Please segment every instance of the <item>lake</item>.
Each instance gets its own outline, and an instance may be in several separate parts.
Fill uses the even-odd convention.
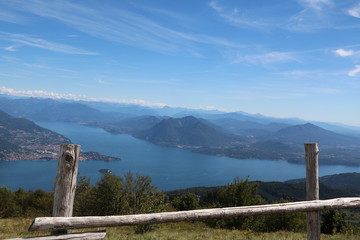
[[[215,186],[228,184],[237,176],[244,179],[248,176],[250,180],[273,181],[282,181],[305,177],[305,165],[291,164],[287,162],[280,161],[247,159],[243,160],[224,157],[220,157],[194,153],[189,150],[159,146],[127,135],[113,135],[101,129],[65,123],[53,122],[36,122],[41,126],[62,134],[69,138],[73,143],[81,145],[81,149],[85,151],[96,151],[106,155],[120,157],[120,161],[107,162],[101,161],[88,161],[79,163],[79,171],[81,176],[89,177],[93,184],[103,176],[99,169],[109,169],[115,174],[121,176],[128,171],[150,176],[157,187],[162,190],[169,190],[200,186]],[[46,190],[52,190],[56,175],[57,167],[57,161],[0,161],[0,185],[15,190],[21,187],[27,190],[33,190],[39,188]],[[360,172],[360,167],[333,165],[320,166],[319,176],[348,172]]]

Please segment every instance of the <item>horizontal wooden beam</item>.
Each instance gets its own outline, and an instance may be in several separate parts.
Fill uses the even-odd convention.
[[[263,205],[238,207],[220,208],[197,210],[157,213],[132,215],[114,216],[99,216],[77,217],[44,217],[36,218],[30,227],[28,231],[52,231],[60,229],[94,228],[101,227],[107,227],[131,225],[154,224],[172,222],[186,221],[201,220],[217,218],[227,218],[241,216],[246,216],[261,215],[279,213],[302,212],[317,211],[333,209],[360,208],[360,198],[339,198],[337,199],[307,201],[286,203]]]
[[[48,236],[32,237],[22,238],[8,239],[4,239],[7,240],[85,240],[83,239],[90,240],[100,240],[104,239],[106,235],[106,231],[98,231],[94,232],[76,233],[67,234],[63,235],[52,235]]]

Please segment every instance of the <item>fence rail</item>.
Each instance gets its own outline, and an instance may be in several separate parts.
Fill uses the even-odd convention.
[[[340,198],[336,199],[307,201],[275,204],[249,206],[239,207],[219,208],[171,212],[144,214],[131,215],[113,216],[99,216],[77,217],[46,217],[36,218],[31,226],[30,225],[29,231],[55,231],[61,229],[96,228],[99,227],[109,227],[130,225],[153,224],[175,222],[185,221],[202,220],[217,218],[226,218],[242,216],[250,216],[270,214],[280,213],[303,212],[308,212],[335,209],[360,208],[360,198]]]

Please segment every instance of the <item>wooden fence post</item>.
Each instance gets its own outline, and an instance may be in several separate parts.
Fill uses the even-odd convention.
[[[60,146],[57,175],[56,179],[54,197],[53,211],[52,216],[55,217],[72,217],[73,210],[73,206],[75,194],[77,177],[78,167],[79,154],[80,150],[80,145],[70,144],[64,144]],[[55,232],[52,232],[52,234],[66,234],[68,230],[60,230]]]
[[[306,200],[309,201],[315,200],[319,200],[319,190],[318,167],[318,155],[319,151],[317,143],[304,143],[305,150],[306,166]],[[314,212],[307,212],[307,240],[320,240],[320,211]]]

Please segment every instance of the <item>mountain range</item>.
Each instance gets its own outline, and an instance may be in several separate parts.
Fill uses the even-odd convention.
[[[157,144],[169,146],[179,146],[196,147],[194,148],[205,146],[226,146],[233,143],[235,141],[243,141],[242,137],[223,132],[219,130],[209,122],[205,120],[196,118],[191,116],[180,118],[172,118],[164,119],[147,130],[143,130],[135,135],[137,137],[151,142]]]
[[[16,98],[0,97],[0,109],[13,116],[27,118],[34,121],[53,121],[68,122],[102,128],[114,134],[129,134],[133,136],[156,144],[174,147],[188,148],[201,153],[238,158],[250,158],[282,160],[300,163],[304,163],[304,156],[303,143],[308,142],[318,142],[321,150],[321,156],[320,163],[327,164],[339,164],[360,165],[360,137],[360,128],[328,123],[310,123],[303,120],[294,118],[282,119],[269,117],[258,114],[250,114],[242,112],[224,113],[224,112],[165,107],[147,107],[136,105],[95,102],[77,102],[61,100],[28,98]],[[5,143],[1,146],[10,149],[18,149],[18,144],[14,142],[6,142],[6,138],[0,138]]]

